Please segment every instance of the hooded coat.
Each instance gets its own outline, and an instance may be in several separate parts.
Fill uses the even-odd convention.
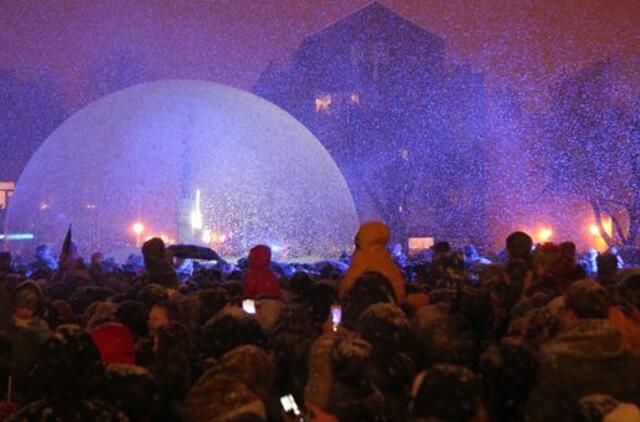
[[[282,294],[278,279],[274,273],[270,270],[269,265],[271,261],[271,250],[268,246],[262,245],[258,245],[251,249],[249,256],[249,271],[244,281],[243,290],[244,296],[248,298],[270,298],[278,300],[282,299]]]
[[[353,255],[351,264],[340,284],[339,290],[339,294],[341,298],[347,297],[358,278],[366,272],[377,272],[385,276],[390,282],[396,299],[399,303],[403,302],[405,295],[405,282],[400,271],[387,251],[386,246],[390,239],[391,234],[387,225],[379,221],[373,221],[362,224],[356,236],[355,243],[356,249]]]
[[[578,401],[582,397],[593,393],[608,394],[620,400],[637,403],[640,399],[640,359],[632,354],[628,347],[623,341],[621,332],[604,319],[582,319],[575,325],[560,332],[556,339],[543,349],[544,354],[537,376],[537,382],[529,398],[525,419],[532,421],[543,421],[562,420],[570,416]]]

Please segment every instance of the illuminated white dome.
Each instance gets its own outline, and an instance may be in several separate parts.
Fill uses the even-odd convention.
[[[197,239],[212,242],[214,247],[235,255],[244,254],[253,244],[264,243],[290,249],[297,255],[327,256],[351,245],[358,222],[352,198],[346,183],[335,163],[317,139],[301,124],[280,108],[248,92],[210,82],[181,80],[156,82],[134,86],[106,96],[85,107],[62,124],[43,144],[30,161],[17,183],[7,216],[8,231],[34,233],[37,243],[60,244],[69,224],[73,224],[74,238],[83,252],[99,249],[107,252],[136,244],[136,236],[164,235],[171,239],[189,240],[184,228],[195,209],[195,196],[199,189],[201,197],[201,215],[191,216],[197,225],[199,216],[202,228],[194,232]]]

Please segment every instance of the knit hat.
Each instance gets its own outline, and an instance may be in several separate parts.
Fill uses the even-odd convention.
[[[135,346],[132,333],[126,326],[118,323],[106,323],[91,330],[90,334],[100,353],[102,360],[105,364],[124,364],[135,365]]]

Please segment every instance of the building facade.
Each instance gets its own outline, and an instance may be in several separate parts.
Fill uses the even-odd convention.
[[[450,239],[457,243],[482,243],[484,236],[484,217],[485,178],[483,165],[484,105],[484,81],[482,75],[472,72],[469,67],[448,65],[445,61],[445,41],[381,5],[374,3],[305,38],[286,69],[271,65],[263,73],[254,87],[254,92],[285,109],[309,128],[324,145],[336,161],[349,185],[361,220],[382,219],[392,226],[397,242],[412,236],[432,236],[438,239]]]

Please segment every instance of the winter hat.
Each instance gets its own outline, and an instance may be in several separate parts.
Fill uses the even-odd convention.
[[[253,345],[245,345],[234,349],[223,356],[214,370],[221,373],[231,376],[247,385],[252,391],[262,397],[267,397],[270,391],[275,376],[276,368],[268,354],[263,350]]]
[[[258,396],[254,393],[243,383],[230,376],[207,371],[198,380],[188,394],[185,401],[185,419],[190,421],[197,422],[219,421],[224,422],[236,421],[251,417],[260,420],[266,420],[266,411],[265,406]]]
[[[571,285],[566,292],[565,303],[566,307],[574,312],[580,318],[607,318],[610,305],[610,299],[607,291],[602,285],[592,280],[586,279],[575,282]]]
[[[106,323],[91,330],[90,334],[100,353],[102,360],[105,364],[124,364],[135,365],[135,346],[132,333],[126,326],[118,323]]]

